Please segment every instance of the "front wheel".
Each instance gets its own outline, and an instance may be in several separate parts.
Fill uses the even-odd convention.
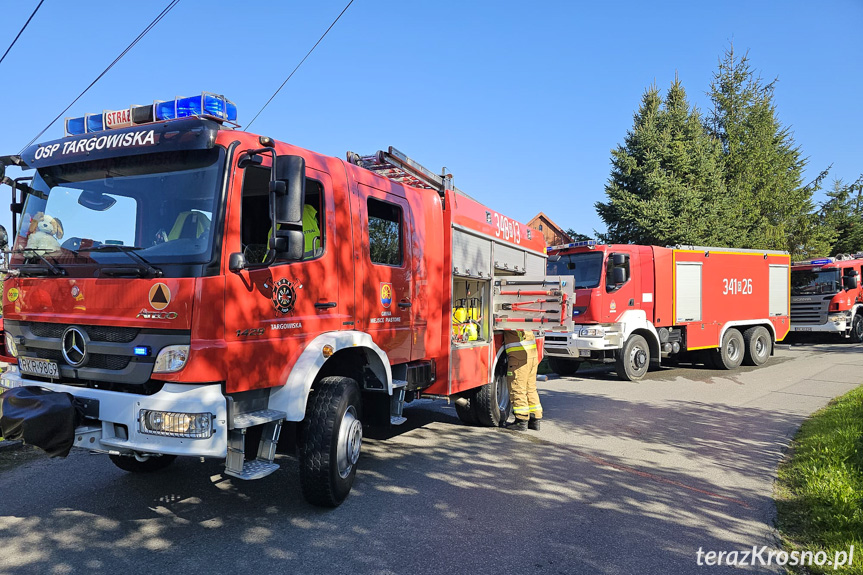
[[[507,365],[505,357],[501,357],[496,368],[493,381],[479,388],[471,403],[475,403],[475,414],[479,423],[484,426],[495,427],[504,425],[512,412],[512,406],[507,378]]]
[[[650,362],[650,353],[648,344],[643,336],[635,334],[631,336],[626,342],[617,357],[616,364],[616,373],[623,379],[629,381],[635,381],[640,379],[647,373]]]
[[[850,337],[852,343],[859,343],[863,342],[863,314],[858,313],[853,317],[851,326]]]
[[[132,456],[115,455],[111,454],[109,458],[117,467],[125,471],[133,473],[148,473],[164,469],[176,459],[177,455],[170,455],[150,456],[142,460]]]
[[[311,504],[326,507],[337,507],[348,495],[354,481],[362,442],[361,397],[357,383],[352,379],[344,377],[326,377],[316,384],[308,400],[299,448],[300,483],[304,497]]]

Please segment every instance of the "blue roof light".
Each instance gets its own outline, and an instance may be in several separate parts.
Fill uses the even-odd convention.
[[[65,130],[67,136],[73,135],[77,135],[85,133],[86,129],[85,117],[80,117],[76,118],[65,118]]]
[[[827,258],[823,259],[811,260],[810,263],[812,265],[825,265],[832,262],[834,260]]]
[[[87,132],[96,132],[104,130],[103,114],[89,114],[85,116],[86,120],[86,124]]]
[[[171,100],[169,101],[157,101],[154,105],[155,117],[156,121],[173,119],[177,118],[177,113],[176,100]]]

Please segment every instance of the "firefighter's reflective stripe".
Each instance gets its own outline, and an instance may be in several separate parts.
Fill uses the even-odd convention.
[[[535,411],[535,409],[531,410],[529,406],[518,406],[520,407],[515,407],[513,408],[513,412],[517,415],[524,415],[528,414],[532,411]]]
[[[515,342],[504,345],[504,351],[508,354],[515,350],[519,350],[522,349],[527,350],[532,349],[536,349],[536,345],[535,341],[527,342],[520,342]]]

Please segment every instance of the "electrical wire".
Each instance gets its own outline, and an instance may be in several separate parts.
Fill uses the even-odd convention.
[[[61,117],[121,59],[157,24],[178,4],[180,0],[171,0],[167,7],[144,29],[110,65],[93,80],[87,88],[86,88],[39,133],[27,144],[23,147],[22,152],[36,141],[40,137]]]
[[[0,59],[0,65],[3,61],[17,41],[37,12],[45,0],[40,0],[39,4],[36,7],[33,12],[23,26],[12,42],[12,43]]]
[[[271,102],[299,68],[311,54],[351,5],[354,0],[350,0],[345,7],[305,56],[293,70],[286,79],[253,118],[246,126],[246,129],[250,128],[256,119]]]

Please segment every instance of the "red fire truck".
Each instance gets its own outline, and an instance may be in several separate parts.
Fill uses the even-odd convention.
[[[863,287],[861,281],[863,270],[863,252],[853,255],[849,254],[794,263],[791,269],[791,324],[793,332],[815,332],[837,334],[855,343],[863,342]]]
[[[546,282],[543,289],[558,300],[531,318],[505,310],[494,319],[495,291],[508,293],[507,283],[545,277],[546,247],[541,235],[470,198],[452,185],[451,175],[435,175],[393,148],[367,157],[348,152],[347,162],[236,129],[236,107],[222,97],[206,94],[116,112],[66,120],[67,137],[36,145],[19,156],[0,157],[0,164],[36,169],[32,177],[13,180],[13,212],[22,214],[3,295],[7,351],[18,363],[0,378],[0,426],[55,454],[65,455],[72,446],[103,452],[120,468],[134,472],[162,469],[177,456],[224,458],[226,475],[254,480],[273,473],[279,433],[295,438],[303,494],[311,503],[335,507],[347,496],[354,480],[365,425],[402,424],[404,404],[418,397],[452,399],[462,420],[489,426],[503,424],[510,411],[501,328],[546,328],[568,321],[572,311],[561,289]],[[498,293],[501,310],[510,295]]]
[[[742,363],[762,365],[772,353],[774,341],[783,339],[789,330],[789,255],[784,252],[703,247],[665,247],[630,245],[598,245],[594,240],[549,247],[548,274],[572,275],[576,296],[573,312],[577,329],[567,333],[549,332],[545,339],[545,353],[553,370],[562,375],[574,373],[584,361],[615,363],[618,375],[625,380],[636,380],[643,377],[652,363],[658,364],[662,358],[679,358],[680,354],[688,354],[689,359],[721,369],[734,369]]]

